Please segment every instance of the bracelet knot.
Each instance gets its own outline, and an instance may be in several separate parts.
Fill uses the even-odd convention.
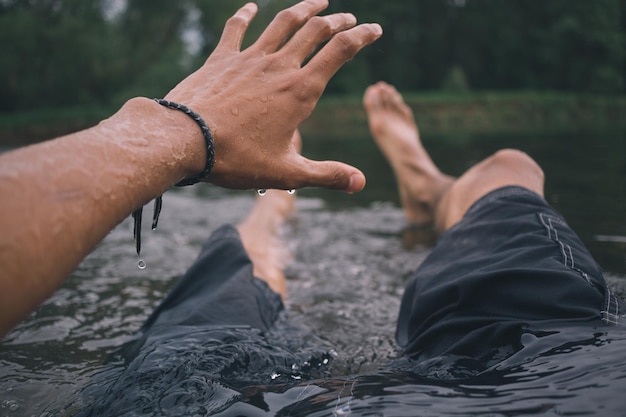
[[[205,169],[200,173],[193,177],[183,179],[174,185],[181,186],[193,185],[206,179],[209,175],[215,162],[215,153],[213,136],[211,131],[200,115],[188,108],[187,106],[167,100],[154,98],[154,101],[163,106],[183,112],[196,122],[200,128],[205,141],[207,151]],[[140,207],[131,214],[134,222],[134,229],[133,229],[137,255],[140,255],[141,249],[141,231],[143,207]],[[153,231],[157,227],[158,221],[162,206],[162,196],[158,196],[155,200],[152,227]]]

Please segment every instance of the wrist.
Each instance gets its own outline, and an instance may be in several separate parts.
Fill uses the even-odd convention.
[[[207,151],[203,133],[198,124],[183,112],[168,108],[151,99],[140,97],[129,99],[119,112],[125,114],[145,138],[148,146],[154,145],[153,149],[159,149],[164,155],[166,165],[172,168],[172,185],[186,178],[195,177],[205,169]]]
[[[210,129],[200,115],[186,106],[179,103],[163,99],[155,99],[153,100],[160,105],[170,109],[178,111],[184,114],[196,123],[202,134],[205,144],[205,148],[206,160],[204,169],[198,175],[191,177],[186,177],[175,185],[182,186],[193,185],[206,179],[210,174],[215,162],[215,149],[213,135]]]

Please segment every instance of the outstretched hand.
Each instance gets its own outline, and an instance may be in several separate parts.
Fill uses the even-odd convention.
[[[187,105],[202,116],[212,130],[215,139],[216,163],[207,181],[224,187],[240,189],[265,188],[289,189],[316,186],[354,192],[359,191],[365,186],[365,177],[361,171],[343,163],[331,161],[319,162],[303,158],[291,144],[291,138],[298,125],[310,115],[330,79],[343,64],[353,58],[358,51],[381,36],[382,30],[378,24],[356,25],[356,18],[349,13],[315,16],[327,7],[328,0],[306,0],[279,13],[253,45],[241,52],[242,39],[257,10],[255,3],[248,3],[227,21],[219,44],[203,66],[168,93],[166,99]]]
[[[0,230],[0,337],[50,295],[81,261],[119,222],[148,201],[160,195],[173,184],[202,172],[206,161],[205,145],[199,127],[181,112],[167,109],[147,98],[133,98],[114,115],[91,128],[39,144],[4,153],[0,157]],[[216,50],[199,70],[184,80],[167,95],[166,99],[188,106],[203,118],[214,133],[216,162],[207,181],[221,186],[240,189],[263,188],[293,189],[308,186],[319,186],[353,192],[361,190],[366,182],[363,174],[355,168],[336,162],[314,162],[300,156],[290,139],[300,123],[309,116],[331,76],[363,47],[377,39],[383,33],[377,24],[356,25],[356,20],[350,13],[316,17],[327,5],[327,0],[306,0],[280,13],[252,46],[241,52],[242,39],[258,8],[252,3],[245,5],[228,21]]]

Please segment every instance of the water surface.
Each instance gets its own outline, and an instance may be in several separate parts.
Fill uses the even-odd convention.
[[[495,369],[491,379],[467,381],[467,385],[415,380],[413,376],[395,372],[388,377],[394,382],[382,389],[379,376],[367,376],[396,356],[393,332],[404,281],[427,255],[433,236],[408,229],[398,206],[393,174],[368,137],[357,140],[322,138],[305,141],[305,154],[317,158],[340,159],[360,167],[369,178],[366,190],[356,196],[317,190],[299,191],[298,211],[285,230],[285,238],[294,256],[288,266],[290,315],[306,324],[335,351],[335,357],[325,372],[333,378],[299,386],[276,386],[278,408],[294,395],[310,399],[294,415],[358,414],[359,407],[376,415],[375,400],[385,389],[387,402],[421,407],[427,416],[453,414],[455,410],[477,411],[500,410],[492,415],[512,415],[527,407],[528,414],[541,414],[542,401],[528,401],[541,395],[541,389],[524,383],[532,375],[544,372],[551,357],[520,366],[519,380],[508,374],[498,387]],[[137,268],[130,219],[118,226],[82,264],[58,291],[0,344],[0,416],[31,416],[64,408],[103,367],[104,359],[132,336],[178,276],[190,265],[207,235],[223,223],[237,223],[250,208],[256,196],[253,191],[227,191],[204,185],[169,191],[164,197],[164,206],[158,231],[144,233],[142,258],[148,263],[145,271]],[[622,296],[626,295],[626,144],[623,134],[589,134],[572,136],[446,137],[425,139],[425,144],[443,170],[455,176],[499,148],[514,147],[527,151],[545,168],[547,200],[563,213],[605,269],[608,281]],[[568,375],[583,386],[585,377],[602,374],[619,386],[626,376],[624,369],[597,369],[584,364]],[[624,340],[607,340],[598,335],[573,347],[595,355],[615,355],[606,345],[626,347]],[[571,395],[561,373],[557,378],[544,380],[554,388],[553,396]],[[352,395],[336,399],[337,388],[351,386]],[[489,396],[485,403],[470,400],[475,396]],[[356,373],[363,375],[356,380],[349,379]]]

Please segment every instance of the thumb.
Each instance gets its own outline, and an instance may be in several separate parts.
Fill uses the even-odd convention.
[[[302,178],[299,179],[303,186],[319,187],[338,190],[352,193],[361,191],[365,186],[366,182],[365,175],[358,169],[350,165],[335,161],[315,161],[303,158],[304,162],[300,165]]]

